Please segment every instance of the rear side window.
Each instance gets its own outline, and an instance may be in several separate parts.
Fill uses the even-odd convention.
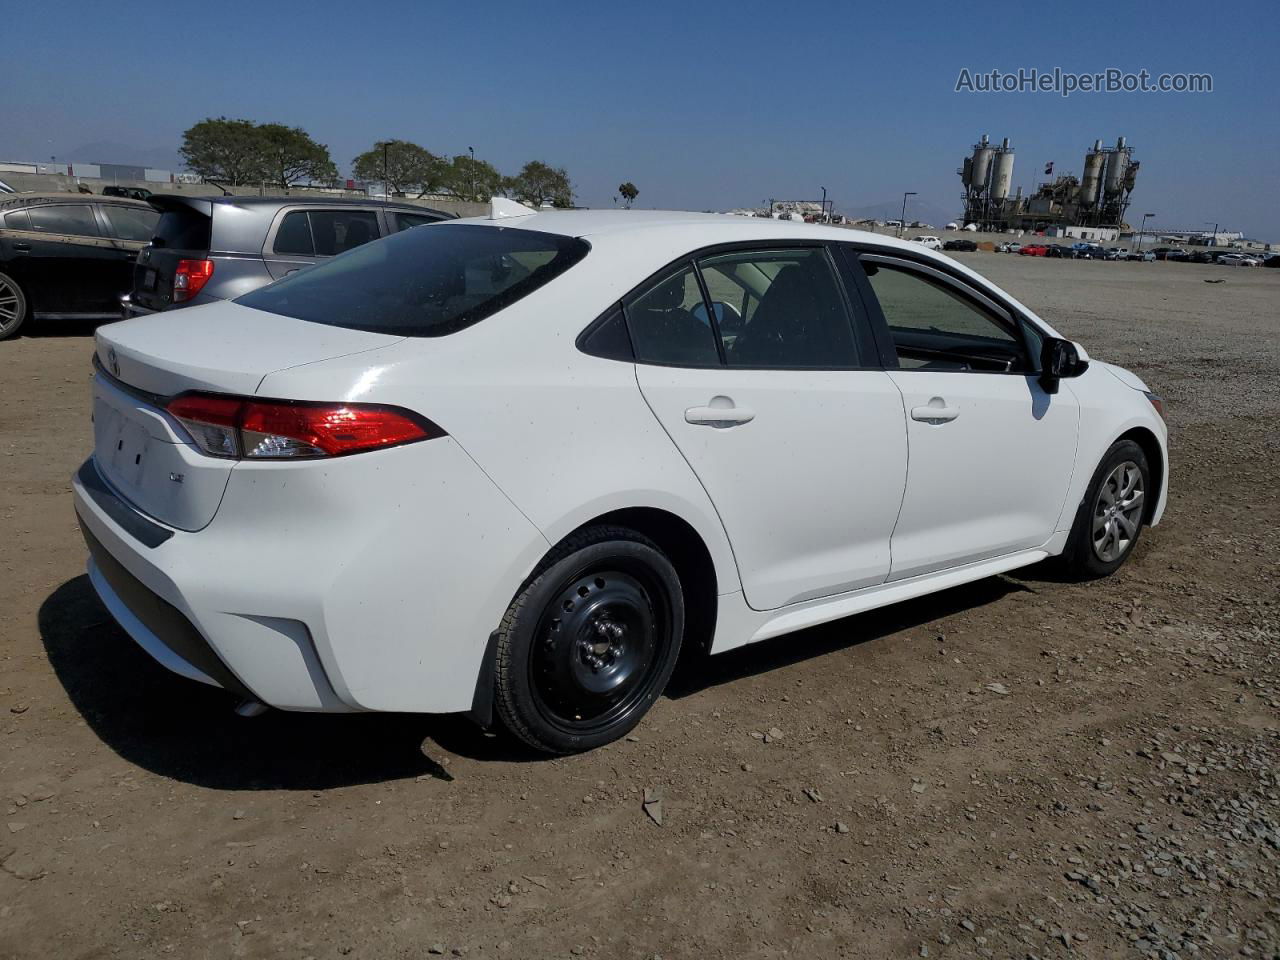
[[[347,251],[379,238],[379,228],[376,212],[361,210],[312,210],[289,212],[282,220],[272,247],[275,254],[330,257]]]
[[[714,311],[728,367],[821,368],[857,367],[860,359],[853,330],[834,269],[824,248],[727,253],[698,260]]]
[[[3,220],[4,226],[10,229],[21,230],[31,230],[29,215],[25,209],[20,209],[7,212],[4,216]]]
[[[379,228],[376,212],[355,210],[357,211],[310,211],[309,216],[317,256],[333,256],[356,248],[379,238]]]
[[[706,314],[706,308],[696,276],[691,267],[685,267],[627,303],[626,312],[637,360],[650,363],[683,366],[718,366],[720,362],[713,331]]]
[[[256,309],[317,323],[402,336],[440,337],[465,328],[520,300],[578,263],[591,249],[585,241],[567,236],[495,226],[467,224],[428,230],[407,230],[358,248],[239,298],[236,302]]]
[[[153,237],[159,216],[156,211],[149,209],[111,205],[102,206],[117,237],[129,241],[149,241]]]
[[[282,221],[275,238],[273,249],[275,254],[314,256],[315,251],[306,211],[295,211],[287,214]]]
[[[96,219],[90,206],[86,204],[55,204],[29,208],[28,212],[32,230],[45,233],[95,237],[100,235]]]
[[[211,221],[209,217],[189,207],[182,206],[163,211],[156,225],[153,246],[179,250],[206,251],[210,249]]]

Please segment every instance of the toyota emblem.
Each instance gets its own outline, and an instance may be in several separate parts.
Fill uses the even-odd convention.
[[[109,348],[107,355],[107,361],[109,369],[113,376],[119,377],[120,369],[116,353],[114,348]]]

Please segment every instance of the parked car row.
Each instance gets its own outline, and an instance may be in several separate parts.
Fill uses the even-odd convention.
[[[368,242],[415,226],[451,218],[449,214],[415,205],[327,198],[194,197],[154,193],[145,202],[125,196],[72,194],[0,194],[0,339],[13,336],[26,322],[71,319],[111,319],[229,299]]]

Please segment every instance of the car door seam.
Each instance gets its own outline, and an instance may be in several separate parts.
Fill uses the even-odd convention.
[[[702,490],[720,525],[733,560],[739,583],[742,589],[744,600],[749,608],[754,609],[746,597],[745,584],[740,563],[731,537],[718,507],[699,474],[652,405],[639,381],[639,364],[632,363],[632,374],[636,384],[637,391],[645,405],[679,456],[686,464],[694,479]]]

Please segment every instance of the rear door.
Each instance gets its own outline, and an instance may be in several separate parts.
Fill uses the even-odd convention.
[[[109,313],[115,271],[119,262],[119,253],[100,227],[92,202],[79,203],[54,203],[35,205],[27,208],[30,238],[23,256],[34,314],[50,316]]]
[[[329,208],[307,206],[281,209],[273,222],[263,247],[264,260],[273,279],[278,279],[295,271],[380,238],[381,232],[378,212],[376,208],[350,207]]]
[[[882,583],[890,571],[889,541],[906,482],[906,441],[900,393],[882,368],[860,311],[852,311],[827,247],[794,245],[724,250],[680,265],[624,305],[637,359],[637,380],[647,402],[704,486],[723,521],[737,561],[748,604],[762,610]]]
[[[856,260],[862,264],[865,296],[899,365],[888,374],[901,390],[907,416],[909,467],[905,496],[892,539],[892,581],[1040,546],[1054,534],[1075,465],[1079,407],[1070,389],[1047,395],[1037,380],[1038,333],[975,285],[939,269],[890,254],[862,253]]]

